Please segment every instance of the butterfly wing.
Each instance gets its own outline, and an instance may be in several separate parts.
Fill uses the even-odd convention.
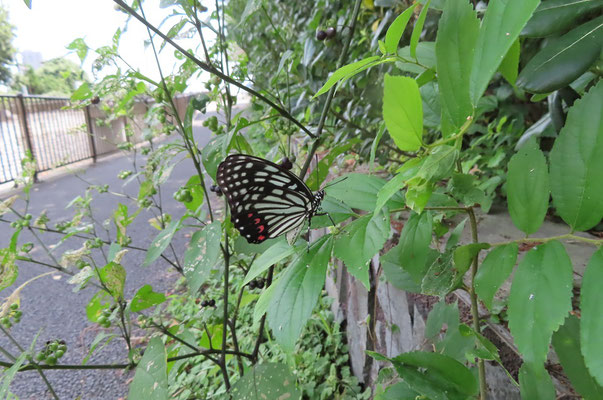
[[[267,160],[247,155],[230,155],[219,165],[217,175],[217,182],[228,201],[235,226],[250,243],[260,243],[267,239],[276,237],[301,225],[312,211],[313,194],[299,178],[287,170]]]

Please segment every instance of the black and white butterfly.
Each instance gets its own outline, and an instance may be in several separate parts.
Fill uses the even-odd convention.
[[[324,195],[323,189],[313,193],[302,180],[284,168],[267,160],[247,155],[238,154],[229,156],[218,166],[217,177],[217,184],[226,197],[232,214],[231,220],[244,238],[250,243],[260,243],[296,229],[300,229],[307,219],[309,224],[313,216],[317,214]]]

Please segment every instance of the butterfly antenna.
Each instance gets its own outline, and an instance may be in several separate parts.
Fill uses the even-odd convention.
[[[338,184],[347,179],[348,177],[346,176],[336,181],[328,183],[323,187],[325,188]]]
[[[316,190],[319,190],[320,188],[319,178],[318,169],[319,164],[317,154],[315,154],[316,166],[315,165],[316,177]]]

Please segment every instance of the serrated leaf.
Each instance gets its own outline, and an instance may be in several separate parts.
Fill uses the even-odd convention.
[[[553,346],[565,373],[569,378],[575,390],[586,399],[598,399],[603,398],[603,389],[590,374],[585,364],[585,361],[581,353],[580,336],[580,321],[575,315],[570,315],[566,319],[564,324],[554,334],[552,340]]]
[[[265,363],[256,365],[246,371],[244,376],[235,383],[229,392],[229,394],[233,400],[262,400],[271,399],[296,400],[301,399],[301,394],[296,387],[296,377],[291,373],[286,365],[275,363]]]
[[[590,229],[598,224],[603,217],[603,154],[603,94],[603,81],[599,81],[582,99],[576,101],[568,113],[566,123],[556,140],[550,155],[550,174],[553,203],[562,219],[575,230],[581,231]]]
[[[414,390],[432,400],[462,399],[475,395],[478,391],[477,381],[471,371],[458,361],[450,357],[437,353],[416,351],[402,354],[390,360],[401,378]]]
[[[510,217],[517,228],[529,235],[538,231],[543,222],[548,209],[550,192],[549,187],[549,178],[546,160],[535,139],[531,139],[512,157],[508,164],[507,185],[507,201]]]
[[[181,221],[179,220],[173,221],[160,232],[155,238],[152,242],[148,249],[142,266],[145,267],[160,257],[163,252],[169,245],[176,231],[179,229]]]
[[[152,286],[147,284],[143,286],[138,290],[134,296],[131,301],[130,308],[132,312],[137,312],[162,303],[167,299],[163,293],[158,293],[153,291]]]
[[[267,310],[267,320],[275,338],[285,351],[290,352],[294,350],[295,344],[312,312],[324,285],[326,274],[326,270],[333,246],[333,240],[330,235],[325,236],[313,243],[309,250],[303,250],[297,259],[291,263],[279,279],[272,294],[271,302]]]
[[[367,66],[375,62],[381,58],[378,56],[372,56],[352,63],[339,68],[331,75],[327,81],[319,90],[313,97],[313,99],[327,92],[333,86],[343,79],[358,72]]]
[[[419,42],[420,37],[422,33],[425,20],[431,1],[432,0],[427,0],[427,1],[422,8],[413,28],[410,40],[410,53],[411,57],[416,58],[416,49]]]
[[[435,44],[437,59],[436,59],[439,93],[443,111],[447,113],[456,128],[460,127],[466,122],[467,118],[473,115],[473,105],[469,93],[471,73],[476,42],[479,30],[479,22],[471,4],[465,0],[447,1],[438,27],[438,32]]]
[[[601,317],[601,306],[603,303],[603,292],[601,289],[601,282],[603,282],[603,248],[599,248],[592,256],[587,266],[582,280],[581,299],[580,305],[581,309],[580,334],[581,350],[586,365],[590,373],[597,381],[599,385],[603,386],[603,358],[599,355],[603,354],[603,343],[601,340],[601,332],[603,332],[603,320]]]
[[[455,147],[446,145],[441,145],[434,148],[421,166],[417,176],[427,181],[438,181],[448,177],[452,171],[459,154],[457,149]]]
[[[398,170],[398,174],[396,175],[380,188],[377,194],[376,206],[374,212],[378,213],[381,209],[390,199],[393,196],[403,188],[403,183],[414,176],[418,171],[423,159],[415,158],[404,163],[404,165]]]
[[[519,371],[519,377],[521,397],[523,399],[553,400],[556,398],[555,391],[551,378],[542,363],[536,363],[524,362]]]
[[[334,249],[335,256],[344,262],[349,273],[362,282],[368,291],[370,285],[369,280],[369,261],[384,245],[390,233],[389,213],[385,212],[381,212],[375,215],[370,214],[360,218],[345,227],[345,231],[335,240]]]
[[[165,400],[169,399],[169,395],[167,373],[167,357],[164,345],[160,338],[156,337],[149,342],[142,358],[138,364],[133,381],[130,385],[128,399],[133,400]]]
[[[189,246],[185,254],[183,264],[183,272],[186,279],[191,294],[195,295],[201,286],[208,278],[211,270],[217,262],[220,256],[220,244],[222,233],[221,225],[219,221],[215,221],[207,225],[201,230],[194,233],[191,238]]]
[[[474,279],[474,289],[476,293],[484,303],[489,310],[492,310],[492,302],[495,294],[503,283],[509,276],[516,262],[518,251],[518,246],[515,242],[509,244],[497,247],[491,251],[489,253],[479,267],[476,275]]]
[[[377,194],[386,182],[384,179],[370,175],[356,173],[352,173],[347,175],[338,183],[326,188],[326,193],[330,196],[341,201],[350,207],[367,211],[374,211],[377,200]],[[404,205],[401,195],[394,195],[387,203],[388,208],[393,208],[400,207]]]
[[[551,338],[554,331],[562,324],[571,308],[571,302],[573,282],[573,271],[571,262],[562,244],[557,241],[551,241],[534,248],[527,253],[516,270],[508,300],[508,312],[509,328],[516,344],[526,363],[543,364],[546,359]]]
[[[398,148],[404,151],[416,151],[422,146],[423,120],[422,103],[418,85],[415,80],[409,77],[399,76],[392,76],[386,73],[384,82],[383,115],[388,131]]]
[[[397,53],[398,45],[410,18],[413,14],[414,9],[416,8],[417,4],[415,3],[408,8],[397,17],[392,23],[388,29],[386,33],[385,42],[385,49],[387,53]]]
[[[294,253],[295,249],[285,241],[278,241],[260,255],[252,264],[241,286],[244,286],[271,266],[279,262]]]
[[[497,0],[490,1],[481,24],[477,39],[473,61],[473,65],[470,82],[470,90],[472,102],[475,106],[484,92],[490,80],[525,25],[540,2],[540,0]]]
[[[389,251],[395,254],[399,248],[399,263],[404,270],[411,276],[415,283],[420,284],[429,266],[426,263],[430,248],[429,248],[432,238],[432,217],[430,212],[424,212],[420,214],[412,213],[405,225],[400,235],[400,239],[398,245]]]

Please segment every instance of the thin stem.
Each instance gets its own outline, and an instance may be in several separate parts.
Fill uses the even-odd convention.
[[[303,180],[307,172],[313,157],[319,146],[321,136],[330,107],[333,98],[335,93],[336,86],[334,85],[329,91],[324,105],[322,111],[315,136],[309,135],[314,138],[314,141],[300,172],[300,178]],[[355,31],[356,21],[359,13],[362,0],[356,0],[352,15],[352,21],[349,35],[345,42],[337,64],[337,68],[340,68],[346,60],[348,50]]]
[[[501,246],[513,243],[544,243],[555,240],[562,240],[566,239],[591,244],[597,246],[603,246],[603,239],[592,239],[586,238],[569,233],[566,234],[548,237],[542,238],[524,238],[513,240],[508,241],[491,243],[491,247]]]
[[[228,234],[225,230],[225,245],[223,249],[224,257],[224,280],[223,303],[223,322],[222,341],[221,366],[224,378],[226,390],[230,390],[230,383],[228,373],[226,367],[226,347],[228,323],[228,307],[229,285],[229,274],[230,252],[228,244]]]
[[[471,288],[470,292],[471,304],[471,311],[473,322],[473,329],[478,333],[480,333],[480,325],[477,295],[474,288],[474,280],[477,273],[478,265],[478,254],[476,254],[473,260],[471,268]],[[478,371],[480,391],[480,399],[485,400],[487,397],[487,386],[484,359],[478,357]],[[477,222],[473,208],[468,206],[467,210],[470,220],[472,239],[474,243],[478,243],[478,239]]]

